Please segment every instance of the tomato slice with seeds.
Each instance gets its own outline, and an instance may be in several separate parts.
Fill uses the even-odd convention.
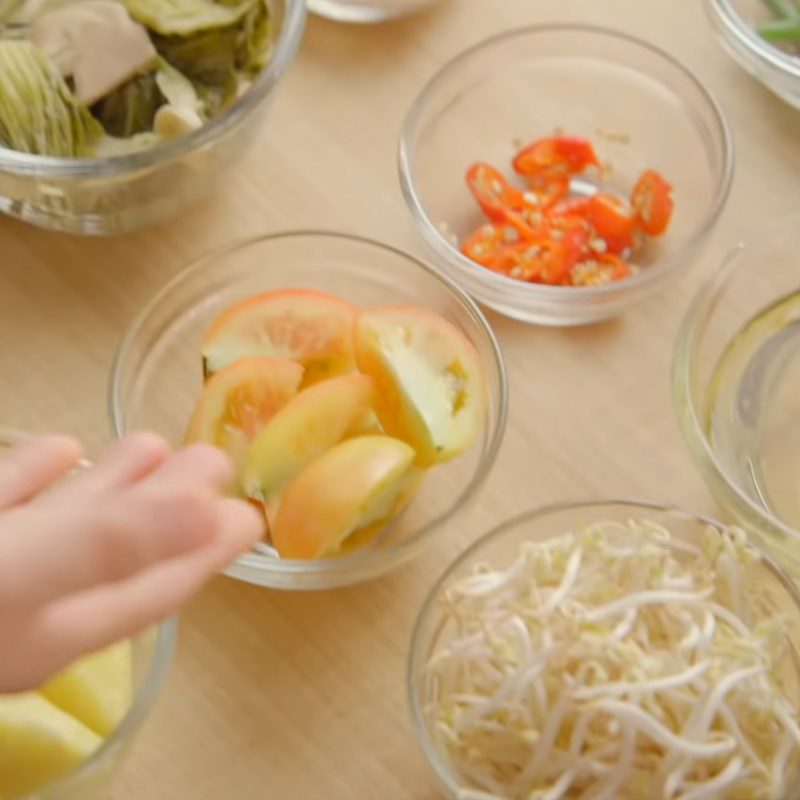
[[[489,261],[493,258],[502,247],[519,241],[520,236],[515,226],[499,223],[487,223],[478,227],[462,245],[461,250],[462,254],[481,265],[487,266]]]
[[[600,192],[590,197],[582,216],[593,228],[597,236],[604,241],[608,252],[617,255],[633,249],[636,223],[627,203],[616,196],[605,192]]]
[[[652,236],[662,235],[668,227],[673,213],[674,201],[673,187],[655,170],[647,170],[642,174],[632,192],[631,199],[636,224],[645,233]]]
[[[583,172],[590,165],[599,166],[600,164],[591,142],[584,138],[568,136],[555,136],[538,140],[524,148],[513,158],[513,167],[517,173],[527,176],[549,175],[554,178],[558,176],[565,177]]]
[[[243,357],[260,356],[286,359],[299,362],[305,370],[304,385],[352,371],[355,366],[352,337],[356,311],[351,304],[324,292],[308,289],[283,289],[268,292],[248,298],[231,306],[211,324],[205,335],[202,346],[204,370],[207,376]]]
[[[204,441],[219,447],[225,451],[238,469],[241,465],[250,442],[279,409],[297,394],[303,377],[303,367],[294,361],[265,357],[251,357],[239,359],[215,372],[205,383],[192,415],[186,437],[187,442]]]

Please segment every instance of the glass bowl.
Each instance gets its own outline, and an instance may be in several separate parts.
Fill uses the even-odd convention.
[[[715,32],[728,53],[746,70],[783,100],[796,108],[800,108],[800,58],[766,41],[759,35],[756,26],[773,18],[763,0],[704,0],[704,5]]]
[[[586,324],[619,315],[632,304],[675,280],[716,221],[728,196],[733,170],[733,147],[728,124],[714,98],[692,73],[663,51],[633,37],[605,29],[570,25],[547,25],[514,30],[484,41],[456,57],[434,76],[413,105],[406,119],[399,147],[399,170],[403,194],[422,236],[443,268],[478,300],[501,313],[526,322],[551,325]],[[620,282],[600,286],[568,287],[526,283],[486,269],[462,255],[456,245],[485,220],[467,190],[464,179],[467,168],[476,161],[487,161],[509,175],[511,158],[520,144],[551,135],[558,129],[593,140],[601,160],[613,166],[603,187],[627,197],[644,168],[658,169],[675,188],[676,210],[667,234],[651,241],[636,260],[642,271]],[[582,180],[571,188],[589,194],[595,190],[590,181]]]
[[[117,771],[147,716],[152,709],[162,689],[174,651],[177,633],[177,622],[175,618],[171,618],[131,638],[133,665],[133,704],[116,729],[103,743],[93,755],[72,772],[30,794],[15,800],[84,800],[88,798],[105,796],[104,791]],[[27,434],[0,427],[0,456],[11,447],[27,438]],[[88,467],[88,462],[82,460],[81,467]]]
[[[202,384],[200,346],[204,330],[215,317],[234,302],[262,291],[283,288],[312,288],[330,292],[362,307],[386,304],[412,304],[433,310],[453,323],[476,347],[485,372],[489,397],[483,433],[473,447],[461,457],[430,471],[410,507],[368,548],[344,557],[313,560],[282,560],[265,547],[243,555],[226,571],[230,576],[259,585],[283,589],[324,589],[372,579],[399,566],[420,552],[475,495],[495,460],[505,427],[507,408],[507,381],[501,354],[491,329],[478,308],[453,282],[419,260],[385,245],[352,236],[319,232],[295,232],[244,239],[200,258],[169,282],[136,320],[123,339],[112,372],[110,391],[110,414],[115,435],[142,428],[155,430],[176,445],[183,441],[188,421]]]
[[[238,160],[254,137],[277,87],[299,45],[305,20],[305,0],[267,0],[274,24],[269,27],[273,41],[271,59],[245,94],[218,117],[189,135],[134,154],[101,158],[63,158],[39,156],[14,151],[0,147],[0,211],[40,227],[77,234],[109,235],[123,233],[165,219],[217,188],[234,162]]]
[[[800,581],[800,418],[797,412],[797,390],[800,385],[800,280],[797,269],[800,250],[800,218],[794,217],[767,228],[753,244],[741,245],[726,257],[716,273],[696,297],[680,328],[673,363],[673,402],[678,421],[692,455],[710,489],[722,506],[758,538],[760,543],[793,578]]]
[[[417,12],[436,4],[442,0],[308,0],[308,7],[310,11],[319,15],[339,22],[364,24],[381,22]]]
[[[481,538],[458,557],[447,569],[429,593],[417,621],[410,646],[407,674],[410,709],[415,730],[429,763],[448,797],[455,799],[468,796],[465,788],[457,778],[435,727],[429,707],[434,688],[425,671],[425,666],[436,648],[452,634],[440,610],[440,602],[444,588],[454,580],[469,574],[478,562],[506,568],[516,559],[520,543],[527,541],[543,541],[600,521],[625,523],[632,519],[647,519],[668,528],[675,539],[699,543],[701,534],[710,525],[720,528],[720,523],[692,512],[652,503],[628,500],[610,500],[549,506],[520,515],[502,524]],[[790,645],[793,665],[800,663],[800,591],[769,557],[762,555],[757,571],[759,591],[764,593],[766,602],[776,613],[785,614],[791,621]],[[800,708],[800,676],[793,672],[790,689]],[[483,795],[475,791],[475,798]]]

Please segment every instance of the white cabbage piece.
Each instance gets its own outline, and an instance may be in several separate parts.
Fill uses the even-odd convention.
[[[74,97],[58,70],[50,63],[42,51],[30,42],[22,41],[0,40],[0,145],[18,151],[41,155],[73,157],[90,155],[93,146],[103,133],[102,127],[91,115],[87,107]]]
[[[156,59],[157,53],[144,27],[132,20],[123,6],[113,0],[85,0],[79,3],[72,3],[44,13],[35,20],[30,28],[29,39],[40,47],[66,78],[72,77],[76,96],[82,102],[90,106],[136,76],[145,73]]]
[[[128,12],[134,19],[157,33],[167,36],[186,36],[204,31],[235,25],[240,22],[259,0],[243,0],[233,3],[219,3],[212,0],[124,0]]]

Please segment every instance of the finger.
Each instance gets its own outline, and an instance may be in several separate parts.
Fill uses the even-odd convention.
[[[204,443],[196,443],[172,453],[149,478],[149,482],[161,485],[171,482],[198,487],[200,486],[221,489],[229,485],[233,477],[232,467],[228,458],[220,449]]]
[[[80,488],[90,487],[95,491],[105,491],[126,486],[143,478],[162,464],[168,456],[169,450],[168,446],[162,438],[150,432],[138,432],[129,435],[109,446],[90,469],[76,479],[74,483]]]
[[[216,541],[200,550],[155,566],[120,584],[99,588],[59,602],[46,611],[37,627],[39,637],[52,643],[58,651],[67,654],[64,664],[84,653],[92,651],[133,635],[149,625],[174,613],[215,574],[252,545],[261,533],[261,524],[256,513],[243,502],[230,500],[225,502],[226,506],[224,513],[226,530]]]
[[[46,603],[68,594],[123,580],[162,561],[168,560],[200,548],[217,538],[225,521],[223,516],[226,506],[214,494],[187,489],[166,487],[157,491],[130,490],[118,496],[101,497],[89,505],[80,505],[84,498],[77,497],[78,505],[59,507],[59,529],[53,532],[53,506],[26,509],[7,522],[3,532],[11,534],[0,539],[0,603],[4,598],[29,607]]]
[[[8,508],[28,501],[76,466],[82,454],[81,444],[75,439],[59,435],[48,435],[30,439],[16,447],[0,460],[0,509]]]

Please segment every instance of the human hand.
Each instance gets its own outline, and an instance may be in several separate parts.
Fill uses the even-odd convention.
[[[113,444],[92,467],[57,485],[52,485],[77,465],[82,451],[77,441],[61,436],[43,436],[23,443],[0,460],[0,694],[34,688],[80,656],[124,638],[177,610],[210,577],[258,540],[263,524],[256,511],[244,501],[221,497],[220,492],[231,480],[231,469],[223,453],[208,445],[197,444],[172,453],[161,438],[140,432]]]

